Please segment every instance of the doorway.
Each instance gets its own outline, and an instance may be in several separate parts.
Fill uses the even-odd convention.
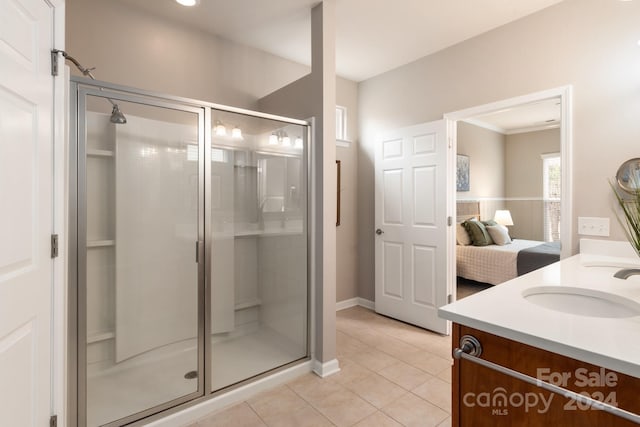
[[[449,208],[460,225],[467,218],[476,218],[480,220],[494,220],[496,212],[509,213],[509,218],[504,220],[507,228],[518,238],[544,242],[558,240],[562,243],[560,253],[561,258],[569,256],[572,252],[571,179],[571,86],[565,86],[446,114],[447,128],[454,152],[449,167],[456,183],[457,159],[465,160],[467,179],[471,176],[471,188],[450,188],[457,196]],[[485,164],[482,159],[491,157],[490,153],[485,152],[469,157],[469,146],[461,142],[465,135],[473,131],[496,137],[507,148],[511,144],[511,154],[505,157],[505,148],[502,153],[494,156],[494,164]],[[519,146],[529,150],[527,164],[518,166],[515,159],[525,158],[514,153],[523,151]],[[488,187],[500,184],[491,183],[491,178],[496,182],[503,182],[503,187],[492,194],[487,188],[479,189],[478,185]],[[449,255],[456,260],[458,250],[454,234]],[[453,263],[452,277],[457,277],[458,267]],[[504,185],[506,173],[511,177]],[[543,142],[556,138],[554,143]],[[486,288],[480,284],[478,291]],[[476,178],[474,182],[474,159]],[[462,293],[468,295],[469,288]],[[479,281],[494,284],[488,280]]]

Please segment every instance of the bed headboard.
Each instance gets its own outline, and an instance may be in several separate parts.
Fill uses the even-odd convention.
[[[480,219],[480,201],[456,201],[456,220],[458,224],[467,220],[467,219],[475,217],[475,218]]]

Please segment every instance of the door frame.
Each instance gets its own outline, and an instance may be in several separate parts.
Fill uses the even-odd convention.
[[[451,208],[452,216],[456,216],[455,193],[455,157],[457,153],[457,122],[466,119],[481,115],[519,106],[523,104],[559,97],[561,105],[561,121],[560,125],[561,145],[561,175],[562,189],[561,212],[561,243],[562,241],[561,258],[569,257],[573,252],[574,243],[573,239],[572,196],[572,167],[573,161],[572,157],[573,147],[572,131],[573,127],[572,118],[572,84],[559,87],[532,93],[444,114],[444,118],[447,123],[447,133],[452,155],[449,165],[449,178],[451,178],[448,189],[454,194]],[[453,261],[450,267],[450,274],[455,278],[455,236],[453,232],[449,237],[451,241],[451,251],[449,255]]]
[[[211,172],[204,164],[210,164],[210,139],[204,138],[210,127],[210,108],[148,97],[131,93],[119,93],[108,88],[84,83],[74,77],[70,82],[71,91],[70,100],[74,112],[72,133],[69,152],[74,160],[70,183],[72,188],[70,193],[74,208],[70,208],[74,222],[69,226],[70,236],[69,245],[72,268],[70,275],[71,294],[74,305],[69,307],[71,318],[70,342],[69,348],[75,363],[70,365],[69,373],[76,382],[69,385],[74,394],[75,411],[69,414],[86,423],[87,411],[87,342],[86,305],[79,302],[86,301],[87,291],[87,216],[86,207],[80,205],[79,201],[86,200],[87,190],[87,178],[86,103],[89,96],[133,103],[146,106],[170,109],[198,115],[198,144],[200,151],[198,166],[199,182],[205,182],[205,174]],[[144,417],[158,413],[170,408],[206,395],[210,387],[210,378],[204,358],[206,349],[210,348],[210,340],[205,339],[210,333],[210,323],[205,323],[209,318],[204,302],[208,297],[211,288],[204,282],[210,275],[205,275],[205,264],[209,264],[206,260],[201,242],[205,242],[205,229],[210,229],[210,219],[202,216],[205,204],[210,202],[204,186],[199,185],[197,191],[198,199],[197,235],[199,260],[197,270],[197,325],[196,334],[198,346],[197,355],[197,368],[200,373],[197,380],[197,390],[106,424],[117,425],[134,422]]]
[[[67,126],[69,117],[68,94],[69,71],[67,67],[60,67],[60,75],[52,78],[53,92],[53,105],[52,136],[53,170],[52,174],[53,202],[52,233],[58,234],[58,257],[53,260],[52,284],[51,343],[51,402],[50,414],[57,416],[58,425],[67,425],[68,417],[67,409],[69,400],[67,378],[68,357],[68,295],[67,282],[69,273],[68,268],[68,196],[68,135]],[[52,34],[53,38],[52,49],[65,50],[65,0],[44,0],[52,10],[53,20]]]

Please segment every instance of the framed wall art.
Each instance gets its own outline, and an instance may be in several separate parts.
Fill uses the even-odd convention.
[[[456,183],[456,191],[469,191],[470,185],[470,160],[469,156],[465,155],[457,155],[457,165],[456,174],[457,178]]]

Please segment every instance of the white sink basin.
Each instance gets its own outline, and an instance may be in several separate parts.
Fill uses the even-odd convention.
[[[522,295],[527,301],[545,308],[565,313],[589,317],[612,318],[626,318],[640,315],[640,303],[633,300],[616,295],[591,289],[563,286],[539,286],[526,289]]]

